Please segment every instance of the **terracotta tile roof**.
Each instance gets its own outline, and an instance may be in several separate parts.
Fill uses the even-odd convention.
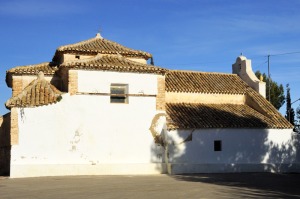
[[[44,78],[43,73],[39,73],[39,77],[35,80],[30,83],[27,87],[25,87],[23,91],[18,95],[9,99],[5,104],[7,108],[18,107],[34,107],[39,106],[46,105],[58,102],[61,98],[62,93],[47,81]]]
[[[277,128],[293,128],[293,125],[286,120],[278,111],[273,105],[262,96],[251,88],[250,87],[247,89],[247,93],[246,95],[248,100],[254,101],[257,106],[258,104],[259,111],[264,115],[269,118],[271,118],[274,123],[275,126],[272,127]],[[252,107],[256,109],[258,108],[256,107]]]
[[[104,54],[121,54],[122,56],[131,57],[142,57],[146,59],[148,59],[152,57],[153,56],[149,53],[138,50],[131,49],[112,41],[102,38],[98,33],[97,36],[94,38],[89,39],[78,43],[62,46],[57,49],[54,57],[53,60],[56,60],[59,53],[60,52],[71,52],[87,54],[95,54],[95,55],[99,53]]]
[[[284,122],[279,123],[275,119],[267,117],[246,105],[238,104],[240,105],[232,104],[208,104],[176,103],[166,103],[167,121],[167,125],[168,129],[183,129],[206,128],[292,128],[291,125]]]
[[[85,59],[74,61],[66,62],[60,65],[60,68],[80,69],[83,70],[100,70],[111,71],[126,72],[145,73],[164,74],[166,71],[166,69],[152,65],[144,64],[134,61],[132,61],[119,55],[97,55],[96,57],[89,59]]]
[[[23,74],[21,75],[25,74],[36,75],[41,71],[46,75],[53,75],[57,69],[57,65],[56,67],[52,62],[46,62],[42,63],[33,65],[19,66],[12,68],[10,70],[6,71],[6,73],[17,74],[15,75]]]
[[[246,94],[246,83],[239,78],[236,74],[231,74],[213,73],[203,72],[181,71],[168,71],[166,75],[166,92],[177,92],[200,93],[207,93],[230,94]]]
[[[58,68],[57,67],[54,63],[50,62],[46,62],[42,63],[33,65],[17,66],[6,71],[6,82],[9,87],[12,87],[12,75],[36,75],[40,72],[42,72],[46,75],[54,75]]]

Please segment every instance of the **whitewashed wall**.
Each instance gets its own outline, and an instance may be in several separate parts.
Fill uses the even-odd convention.
[[[104,93],[110,93],[110,86],[112,83],[121,84],[129,84],[129,94],[138,94],[142,93],[150,95],[157,95],[157,75],[151,74],[127,73],[110,72],[106,71],[107,72],[95,71],[78,71],[78,92]]]
[[[157,114],[155,97],[129,97],[129,104],[110,104],[110,96],[84,95],[74,95],[64,94],[62,100],[57,104],[33,108],[28,108],[18,109],[19,118],[19,145],[12,146],[11,159],[11,177],[49,176],[54,175],[81,175],[104,174],[149,174],[165,172],[162,162],[163,151],[161,147],[155,145],[153,139],[151,132],[149,130],[153,117]],[[157,81],[155,75],[142,75],[128,74],[120,75],[106,72],[96,74],[86,71],[78,73],[79,81],[79,90],[83,92],[90,92],[96,90],[102,92],[109,92],[110,83],[129,83],[129,91],[134,93],[142,89],[148,94],[156,94],[156,88]]]
[[[167,151],[169,159],[165,160],[169,163],[169,172],[174,174],[179,173],[192,173],[225,172],[292,172],[299,171],[299,164],[300,160],[296,151],[298,141],[295,139],[294,134],[291,129],[271,129],[267,130],[261,129],[200,129],[196,130],[178,130],[167,133],[166,138],[168,144]],[[222,151],[214,151],[214,140],[222,140]],[[192,141],[183,141],[192,134]]]

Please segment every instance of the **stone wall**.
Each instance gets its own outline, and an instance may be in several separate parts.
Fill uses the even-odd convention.
[[[156,110],[160,110],[164,111],[165,109],[165,77],[163,76],[158,76],[157,79],[157,89],[156,106]]]
[[[0,117],[0,175],[5,176],[9,176],[10,170],[10,152],[11,148],[10,141],[10,113]]]
[[[69,75],[68,88],[68,92],[71,94],[69,95],[73,95],[77,93],[78,89],[78,74],[77,70],[69,70]]]
[[[24,88],[33,81],[37,79],[37,75],[36,75],[32,74],[34,75],[23,76],[15,75],[13,76],[12,85],[12,95],[13,97],[16,96],[21,93]],[[62,88],[62,81],[59,77],[55,76],[47,75],[49,76],[45,76],[45,79],[57,88],[61,90]]]
[[[235,104],[244,104],[246,99],[245,95],[231,94],[216,94],[196,93],[188,93],[170,92],[166,92],[165,99],[167,103],[198,103],[211,104],[209,103],[220,104],[228,103]]]
[[[18,120],[18,115],[17,108],[13,108],[11,109],[10,120],[10,144],[13,145],[17,145],[19,142],[19,137]]]

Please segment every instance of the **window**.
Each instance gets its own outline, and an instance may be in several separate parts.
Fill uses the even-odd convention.
[[[80,56],[78,55],[75,56],[76,59],[80,59]]]
[[[127,97],[128,91],[128,85],[126,84],[111,84],[110,91],[111,95],[110,98],[110,102],[113,103],[128,103],[128,95]]]
[[[214,151],[222,151],[222,141],[220,140],[215,140],[214,143]]]

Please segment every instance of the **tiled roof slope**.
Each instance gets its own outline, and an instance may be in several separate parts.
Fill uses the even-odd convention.
[[[52,62],[46,62],[42,63],[33,65],[19,66],[12,68],[11,69],[7,71],[7,73],[16,74],[16,75],[21,74],[31,74],[36,75],[41,71],[46,75],[53,75],[57,69],[57,65],[56,67]]]
[[[166,69],[151,65],[143,64],[138,62],[132,61],[119,55],[97,55],[96,57],[89,59],[85,59],[74,61],[66,62],[60,65],[60,68],[78,69],[85,70],[100,70],[111,71],[126,72],[145,73],[164,74],[166,71]]]
[[[201,93],[206,93],[229,94],[246,94],[246,83],[239,78],[236,74],[231,74],[213,73],[203,72],[181,71],[168,71],[165,78],[166,84],[166,92],[178,92]]]
[[[166,103],[167,121],[167,125],[168,129],[183,129],[206,128],[292,128],[289,123],[279,123],[275,120],[267,117],[246,105],[238,104],[205,104],[179,103]]]
[[[35,107],[39,106],[46,105],[58,102],[61,98],[62,93],[47,81],[44,78],[43,73],[39,73],[39,77],[35,80],[30,83],[27,87],[25,87],[23,91],[18,95],[9,99],[5,104],[7,108],[18,107]]]
[[[112,41],[102,38],[99,33],[98,33],[96,37],[78,43],[62,46],[57,49],[54,57],[53,60],[56,60],[56,56],[58,56],[59,52],[71,52],[87,54],[99,54],[97,53],[106,54],[120,54],[124,56],[131,57],[142,57],[146,59],[148,59],[152,57],[153,56],[149,53],[138,50],[131,49]]]
[[[247,103],[250,104],[255,104],[259,106],[257,107],[252,107],[255,109],[260,109],[259,111],[264,115],[268,117],[269,118],[271,118],[275,125],[275,128],[293,128],[293,125],[284,118],[273,105],[262,96],[251,88],[247,88],[247,95],[246,93],[247,98],[246,99],[256,103]]]
[[[6,82],[9,87],[11,87],[11,83],[12,75],[36,75],[40,72],[42,72],[46,75],[54,75],[56,70],[57,70],[57,66],[51,62],[46,62],[42,63],[33,65],[19,66],[12,68],[7,71],[6,72]]]

